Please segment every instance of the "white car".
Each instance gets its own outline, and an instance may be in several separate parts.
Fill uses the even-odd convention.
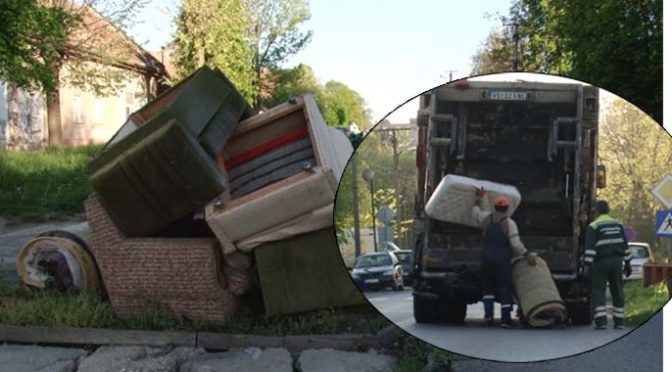
[[[643,264],[647,262],[655,262],[649,244],[644,242],[630,242],[628,243],[632,258],[631,261],[632,272],[631,277],[623,279],[630,280],[641,280],[643,276]]]

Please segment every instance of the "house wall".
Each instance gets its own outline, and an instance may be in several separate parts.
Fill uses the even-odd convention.
[[[13,87],[3,82],[0,82],[0,149],[6,148],[19,149],[31,149],[41,147],[44,136],[46,120],[45,105],[45,101],[43,95],[37,91],[30,91]]]
[[[60,92],[62,134],[64,143],[70,145],[80,145],[98,143],[106,143],[122,125],[129,115],[141,107],[148,101],[144,89],[144,82],[142,77],[137,74],[129,73],[126,82],[114,95],[106,96],[98,96],[93,93],[65,85]]]

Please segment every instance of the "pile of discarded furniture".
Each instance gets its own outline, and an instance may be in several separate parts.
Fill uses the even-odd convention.
[[[341,260],[333,228],[333,202],[338,182],[353,149],[343,133],[326,125],[315,101],[310,95],[297,98],[256,115],[235,88],[219,70],[203,67],[133,114],[89,164],[90,184],[95,193],[84,203],[91,236],[85,238],[72,233],[29,242],[16,260],[25,283],[44,287],[45,277],[55,278],[43,264],[51,252],[60,252],[70,265],[72,279],[77,275],[77,290],[103,285],[116,314],[121,317],[140,315],[152,302],[167,306],[175,315],[194,320],[227,321],[240,306],[240,297],[255,286],[261,289],[266,315],[285,314],[323,308],[362,304],[364,300],[351,281]]]

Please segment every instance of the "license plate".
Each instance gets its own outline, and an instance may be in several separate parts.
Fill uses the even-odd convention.
[[[367,284],[375,283],[379,283],[379,279],[378,278],[374,278],[372,279],[367,279],[363,282]]]
[[[506,91],[500,91],[484,90],[483,93],[483,99],[488,100],[511,101],[526,101],[528,98],[528,92]]]

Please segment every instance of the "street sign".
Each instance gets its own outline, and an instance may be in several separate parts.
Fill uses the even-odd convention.
[[[387,205],[383,205],[380,209],[376,215],[376,219],[377,218],[382,222],[387,225],[388,224],[394,219],[396,215],[395,214]]]
[[[668,174],[656,185],[652,191],[653,195],[668,209],[672,209],[672,174]]]
[[[623,228],[628,242],[631,242],[635,240],[636,234],[634,228],[630,226],[627,226]]]
[[[656,222],[655,227],[656,235],[662,237],[672,237],[672,213],[671,209],[666,211],[660,211],[656,213]]]

